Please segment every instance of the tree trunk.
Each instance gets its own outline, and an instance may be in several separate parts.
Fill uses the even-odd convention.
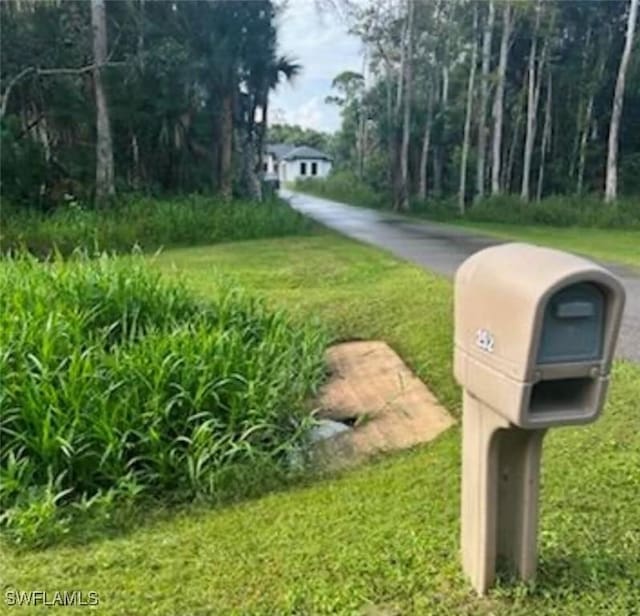
[[[536,5],[536,20],[535,27],[531,44],[528,65],[528,79],[527,112],[526,134],[524,152],[521,194],[523,200],[528,201],[530,194],[530,187],[531,165],[535,138],[538,103],[540,88],[540,76],[544,59],[542,58],[539,62],[538,70],[536,72],[537,50],[537,39],[539,27],[540,13],[540,5]]]
[[[108,198],[115,195],[113,152],[107,96],[104,87],[102,71],[104,65],[107,61],[107,34],[106,13],[104,0],[91,0],[91,15],[93,36],[94,72],[94,84],[96,107],[96,202],[101,205],[105,203]]]
[[[518,151],[519,141],[524,113],[523,109],[527,92],[524,86],[516,101],[516,118],[512,132],[511,141],[506,153],[507,156],[506,163],[503,167],[501,178],[501,186],[507,191],[511,191],[513,180],[513,171],[516,151]]]
[[[413,37],[413,21],[415,0],[408,0],[407,50],[405,60],[405,84],[403,118],[402,139],[400,158],[400,164],[401,178],[399,208],[407,212],[410,208],[410,202],[408,170],[409,145],[410,131],[410,117],[412,97],[413,79],[412,73]]]
[[[470,141],[471,123],[471,117],[473,110],[473,103],[477,57],[477,49],[478,5],[474,3],[474,18],[473,33],[474,39],[471,57],[471,64],[469,74],[466,107],[466,112],[462,152],[458,201],[459,205],[459,210],[461,214],[465,213],[466,182],[467,172],[467,164]]]
[[[496,91],[493,108],[493,136],[492,159],[492,184],[491,191],[494,196],[501,192],[500,181],[502,140],[504,109],[504,99],[506,72],[508,60],[509,43],[511,35],[512,23],[512,7],[508,2],[503,8],[503,29],[501,39]]]
[[[263,173],[265,139],[268,123],[268,94],[263,95],[262,106],[262,116],[261,121],[257,128],[257,140],[256,147],[257,151],[256,172],[261,177]]]
[[[604,73],[610,45],[610,37],[607,35],[605,44],[601,48],[594,78],[589,86],[589,92],[584,115],[580,120],[579,133],[580,140],[579,145],[576,193],[579,194],[583,193],[584,175],[586,166],[587,148],[592,122],[595,96]]]
[[[256,169],[256,160],[257,158],[255,148],[254,141],[251,135],[246,135],[244,141],[242,149],[243,165],[243,186],[247,196],[251,199],[259,201],[262,199],[262,195],[261,184]]]
[[[492,37],[495,15],[495,8],[493,0],[490,0],[488,18],[484,25],[482,48],[482,73],[480,99],[478,138],[477,162],[476,177],[476,198],[480,199],[484,196],[486,172],[485,167],[487,143],[488,137],[487,112],[489,96],[489,83]]]
[[[443,179],[442,177],[443,173],[442,154],[442,146],[436,145],[433,149],[433,153],[432,157],[433,161],[433,192],[435,197],[439,198],[442,194]]]
[[[222,113],[220,137],[220,192],[224,199],[231,199],[232,195],[232,179],[233,131],[233,95],[230,93],[226,93],[222,100]]]
[[[132,161],[131,182],[132,186],[136,191],[140,189],[141,184],[140,163],[139,146],[137,136],[134,132],[131,137]]]
[[[357,173],[359,180],[363,181],[364,174],[365,142],[365,115],[361,104],[358,110],[358,124],[356,138],[357,169]]]
[[[622,113],[626,74],[632,48],[638,10],[638,0],[630,0],[630,5],[625,44],[619,68],[613,102],[608,144],[608,153],[606,171],[605,200],[608,204],[617,198],[618,146],[620,121]]]
[[[367,144],[367,121],[363,95],[357,106],[358,120],[356,139],[357,167],[358,177],[362,182],[364,176],[365,161]],[[366,74],[368,59],[366,46],[363,56],[362,72],[364,85],[364,89],[366,92]]]
[[[418,195],[420,200],[426,200],[427,194],[427,169],[433,119],[433,95],[430,89],[428,94],[427,109],[427,113],[421,151],[419,175],[419,182]]]
[[[541,200],[544,187],[544,174],[546,155],[550,143],[551,135],[551,125],[552,117],[551,113],[552,103],[552,77],[550,68],[549,68],[547,80],[547,95],[545,107],[545,114],[542,138],[540,164],[538,178],[536,198],[538,202]]]
[[[573,178],[578,168],[581,137],[584,127],[584,111],[585,106],[584,97],[585,88],[580,87],[579,90],[579,96],[576,116],[576,129],[574,142],[571,153],[571,158],[569,162],[569,177]],[[580,82],[584,84],[588,83],[587,70],[591,46],[592,34],[592,29],[590,24],[586,32],[584,46],[583,44],[580,72]]]
[[[576,191],[579,196],[583,191],[584,175],[586,160],[587,144],[589,131],[591,124],[591,120],[593,111],[594,97],[593,92],[589,97],[586,107],[580,138]]]

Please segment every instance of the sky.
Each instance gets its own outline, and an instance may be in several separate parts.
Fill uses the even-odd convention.
[[[289,0],[288,6],[278,20],[279,30],[279,53],[292,57],[302,65],[302,73],[290,84],[282,83],[270,98],[270,123],[298,124],[303,127],[329,132],[337,131],[340,126],[339,107],[324,103],[325,97],[331,94],[331,82],[336,75],[345,70],[362,72],[362,50],[358,38],[348,34],[345,24],[331,11],[319,9],[315,0]]]

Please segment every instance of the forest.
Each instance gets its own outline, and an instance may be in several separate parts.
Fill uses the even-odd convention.
[[[412,200],[451,198],[462,213],[474,202],[484,197],[512,193],[528,203],[552,195],[602,194],[607,202],[640,193],[640,58],[634,40],[638,9],[638,0],[587,1],[547,0],[473,2],[468,0],[398,1],[341,4],[352,31],[361,39],[365,52],[362,72],[345,71],[334,78],[332,95],[327,100],[341,106],[344,125],[336,138],[336,158],[375,191],[388,191],[396,209],[410,209]]]
[[[7,200],[45,209],[65,199],[105,203],[119,193],[138,191],[169,194],[204,191],[259,198],[261,187],[257,176],[268,119],[268,94],[280,81],[293,77],[301,68],[293,59],[277,54],[275,17],[278,10],[270,0],[197,2],[152,2],[144,0],[78,2],[57,0],[8,0],[0,4],[2,26],[1,55],[2,196]]]
[[[287,6],[267,0],[198,2],[8,0],[2,3],[1,90],[2,197],[9,202],[45,209],[64,201],[106,203],[118,193],[177,194],[198,191],[260,199],[263,144],[266,140],[305,143],[333,152],[337,170],[348,170],[374,192],[387,194],[395,209],[409,209],[414,201],[454,199],[461,214],[482,197],[513,193],[526,202],[554,195],[602,195],[607,202],[640,193],[640,61],[635,40],[638,0],[587,1],[543,0],[471,0],[319,1],[316,10],[338,12],[363,45],[362,72],[345,71],[337,75],[325,102],[340,106],[344,124],[336,135],[279,124],[269,127],[269,95],[280,82],[293,79],[304,67],[277,49],[277,17]]]

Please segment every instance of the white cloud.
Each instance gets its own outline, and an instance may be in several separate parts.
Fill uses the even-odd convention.
[[[317,129],[327,121],[324,117],[324,104],[319,97],[314,96],[297,108],[287,117],[287,121],[293,124],[297,124],[305,128],[313,128]]]
[[[335,106],[324,103],[324,98],[331,93],[331,82],[336,75],[345,70],[362,71],[362,57],[360,41],[347,33],[347,26],[330,10],[319,11],[315,0],[292,0],[279,21],[279,52],[294,57],[302,66],[302,73],[290,84],[282,84],[271,97],[270,106],[274,111],[269,120],[273,122],[284,119],[288,123],[296,123],[306,127],[327,131],[336,131],[340,125],[339,111]],[[282,110],[281,118],[277,110]]]

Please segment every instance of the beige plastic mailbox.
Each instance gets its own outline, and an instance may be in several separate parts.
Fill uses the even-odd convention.
[[[494,580],[497,560],[526,580],[534,578],[537,561],[536,546],[541,445],[547,427],[587,423],[598,418],[607,392],[610,368],[624,305],[624,288],[610,272],[586,259],[551,249],[516,243],[489,248],[473,255],[460,266],[455,276],[455,335],[454,374],[463,388],[462,535],[462,565],[477,591],[483,595]]]

